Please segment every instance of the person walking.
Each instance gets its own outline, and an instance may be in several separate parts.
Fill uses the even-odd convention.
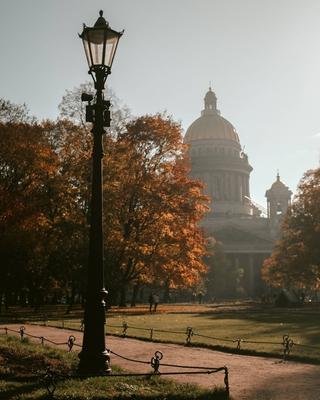
[[[153,296],[154,308],[154,312],[156,312],[158,304],[159,304],[159,296],[158,294],[154,294]]]

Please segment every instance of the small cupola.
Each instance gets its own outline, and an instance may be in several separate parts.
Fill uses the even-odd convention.
[[[277,172],[276,181],[272,185],[270,189],[266,191],[265,197],[267,198],[267,202],[268,216],[271,220],[276,221],[283,216],[286,212],[291,203],[291,199],[292,193],[288,187],[280,180],[279,172]]]
[[[209,89],[204,98],[204,111],[212,111],[217,112],[217,98],[215,94],[212,90],[210,86]]]

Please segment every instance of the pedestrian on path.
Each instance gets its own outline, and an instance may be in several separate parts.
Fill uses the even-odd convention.
[[[159,295],[155,294],[153,296],[154,308],[154,312],[156,312],[158,304],[159,304]]]

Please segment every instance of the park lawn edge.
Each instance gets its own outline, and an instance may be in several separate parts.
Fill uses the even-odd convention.
[[[222,400],[227,398],[224,388],[216,387],[211,390],[199,388],[195,385],[177,383],[157,376],[147,377],[91,377],[85,378],[73,377],[72,373],[77,365],[77,353],[73,352],[69,353],[63,350],[33,343],[28,339],[24,338],[22,342],[17,338],[11,335],[0,335],[0,398],[15,400],[42,400],[50,398],[41,377],[45,372],[47,364],[51,364],[59,377],[56,381],[57,387],[54,394],[54,400],[96,400],[100,399],[111,400],[129,399],[154,400],[207,400],[211,399]],[[117,367],[113,367],[115,373],[125,372]],[[65,374],[58,374],[61,369]],[[26,371],[22,368],[26,366]]]
[[[181,342],[170,340],[156,339],[152,339],[126,334],[125,338],[139,340],[149,342],[169,344],[176,344],[181,346],[203,348],[211,350],[218,351],[226,353],[236,354],[250,356],[256,356],[270,358],[283,359],[287,361],[294,361],[303,363],[307,363],[316,365],[320,365],[320,360],[315,358],[290,354],[285,357],[281,357],[280,353],[257,351],[259,350],[243,349],[239,349],[221,345],[215,345],[207,344],[195,341],[187,344],[182,344]],[[122,334],[108,334],[107,332],[106,336],[124,337]],[[77,329],[69,329],[72,330],[77,331]]]
[[[208,344],[194,341],[188,344],[179,342],[179,341],[159,339],[152,339],[144,337],[134,335],[126,334],[127,335],[112,333],[106,333],[106,336],[111,336],[132,339],[148,342],[168,344],[174,344],[182,346],[203,348],[211,350],[225,353],[242,355],[251,356],[263,357],[277,359],[281,359],[285,361],[293,361],[302,363],[306,363],[314,365],[320,365],[320,359],[311,357],[292,354],[290,354],[284,357],[279,353],[262,351],[250,349],[239,349],[225,345],[220,345]],[[68,327],[63,327],[49,324],[45,325],[32,322],[33,325],[53,327],[59,329],[65,329],[71,331],[81,332],[81,330],[76,328]],[[31,323],[27,321],[24,321],[20,323]]]

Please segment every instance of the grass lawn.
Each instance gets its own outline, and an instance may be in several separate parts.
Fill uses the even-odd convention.
[[[78,362],[77,354],[73,352],[69,353],[44,346],[32,344],[27,340],[21,343],[18,339],[8,336],[0,335],[0,399],[13,400],[41,399],[42,400],[51,398],[40,378],[47,367],[59,374],[68,375],[74,371]],[[211,400],[226,399],[226,394],[223,389],[207,390],[200,389],[192,385],[181,385],[155,376],[150,378],[140,377],[109,377],[81,378],[83,379],[71,378],[58,380],[53,399],[62,400],[73,400],[108,399],[118,400],[122,399],[161,400],[182,400],[186,399]],[[112,373],[120,373],[119,369],[114,368]]]
[[[160,305],[159,312],[150,314],[146,306],[137,307],[132,310],[128,309],[112,309],[107,316],[107,333],[121,335],[123,331],[122,326],[124,320],[128,325],[127,336],[150,339],[150,329],[153,328],[153,340],[166,341],[176,343],[184,343],[186,338],[185,332],[187,327],[193,327],[194,334],[191,342],[209,346],[223,346],[234,350],[238,344],[230,341],[224,341],[217,338],[235,339],[241,338],[250,341],[274,342],[280,344],[265,344],[241,342],[241,349],[253,351],[282,354],[284,348],[281,344],[283,335],[288,335],[293,339],[294,343],[291,354],[316,360],[320,362],[320,306],[308,306],[300,308],[292,308],[284,309],[250,303],[234,303],[206,305]],[[55,326],[63,326],[79,330],[81,319],[64,317],[64,321],[56,318],[49,319],[48,324]],[[217,339],[201,337],[196,334],[214,337]],[[305,347],[301,345],[319,347],[315,348]]]
[[[164,341],[176,343],[185,343],[186,336],[185,332],[187,327],[192,327],[195,334],[192,338],[192,342],[207,346],[222,346],[231,350],[236,349],[237,343],[198,336],[196,334],[218,338],[241,339],[252,341],[274,342],[280,344],[265,344],[241,342],[241,349],[245,350],[278,354],[282,354],[284,348],[281,344],[283,335],[289,335],[293,340],[295,344],[291,350],[291,355],[312,359],[320,363],[320,304],[306,305],[300,308],[279,308],[269,305],[263,305],[251,302],[224,302],[226,303],[205,304],[201,305],[195,304],[160,304],[157,313],[149,314],[148,305],[139,305],[133,308],[121,308],[113,307],[107,314],[107,334],[122,335],[122,325],[124,321],[128,324],[127,336],[150,339],[150,329],[153,328],[153,340]],[[46,320],[48,325],[70,328],[79,330],[83,311],[79,306],[75,306],[67,314],[67,306],[61,305],[57,306],[44,306],[36,313],[30,308],[11,309],[9,313],[0,315],[1,322],[20,321]],[[309,348],[301,345],[314,346],[317,348]],[[182,332],[177,334],[171,331]]]

